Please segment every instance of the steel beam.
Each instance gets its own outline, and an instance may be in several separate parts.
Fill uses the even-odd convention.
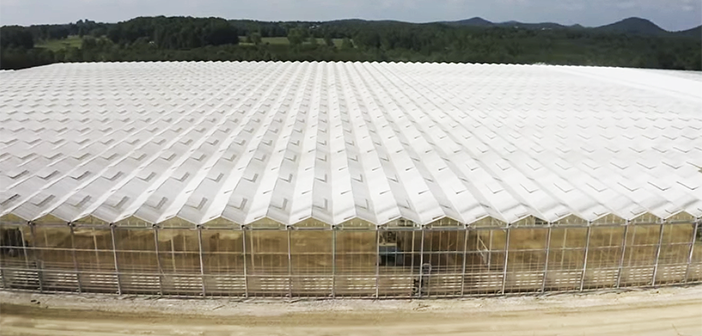
[[[379,298],[379,265],[381,260],[379,252],[380,248],[379,246],[380,244],[380,227],[376,225],[376,257],[375,278],[375,299]]]
[[[421,298],[422,296],[423,284],[423,280],[424,250],[425,228],[426,227],[422,226],[421,231],[420,255],[419,279],[418,287],[418,291],[417,295]]]
[[[654,267],[652,275],[651,286],[655,286],[659,263],[659,259],[660,255],[662,242],[664,234],[664,227],[665,223],[660,224],[660,230],[659,235],[658,244],[656,248],[655,261]]]
[[[246,231],[247,231],[245,226],[241,226],[242,234],[242,244],[243,264],[244,286],[244,297],[248,298],[249,297],[248,288],[248,272],[247,268],[246,251],[247,251],[246,246]]]
[[[624,227],[621,249],[620,260],[619,260],[617,276],[615,284],[615,288],[620,288],[621,281],[623,270],[623,266],[625,257],[627,242],[628,231],[630,226],[631,225],[629,221],[627,221],[625,226]]]
[[[115,269],[115,273],[117,282],[118,291],[118,295],[122,295],[122,288],[120,276],[120,272],[118,262],[118,258],[116,250],[116,237],[115,233],[116,225],[113,223],[111,223],[110,226],[112,246]]]
[[[198,238],[199,254],[200,272],[201,276],[202,292],[202,298],[206,297],[205,273],[204,266],[203,252],[202,235],[202,227],[201,225],[197,225],[197,234]]]
[[[463,297],[465,292],[466,273],[467,255],[468,242],[469,230],[467,225],[465,225],[464,228],[464,242],[462,266],[462,273],[461,271],[462,276],[461,289],[460,296]]]
[[[7,283],[5,272],[5,269],[2,262],[0,262],[0,279],[2,282],[3,287],[1,287],[5,290],[9,290],[11,288],[8,288]]]
[[[490,229],[492,230],[489,230],[489,242],[487,248],[488,252],[487,253],[487,266],[489,272],[491,269],[492,253],[493,233],[494,230]]]
[[[510,243],[510,237],[511,227],[508,226],[506,229],[506,239],[504,249],[504,257],[503,280],[502,285],[501,292],[503,295],[505,294],[507,278],[508,266],[509,247]]]
[[[158,238],[159,228],[157,225],[153,225],[154,235],[155,252],[156,256],[157,265],[158,279],[159,283],[160,295],[164,295],[163,284],[163,271],[160,259],[159,246],[159,240]]]
[[[3,287],[1,287],[5,290],[10,290],[10,288],[8,288],[5,276],[5,270],[0,264],[0,278],[2,282]]]
[[[586,239],[586,245],[583,257],[583,266],[581,275],[579,291],[583,291],[584,287],[584,285],[587,269],[587,263],[590,245],[591,231],[591,226],[587,226]]]
[[[335,226],[332,226],[332,278],[331,297],[335,299],[336,274],[336,236],[337,230]]]
[[[543,276],[543,279],[541,289],[541,293],[544,293],[547,281],[550,252],[551,241],[552,235],[552,227],[550,224],[548,228],[546,247],[545,263],[544,267]],[[562,250],[562,255],[564,251],[565,250]],[[567,233],[567,228],[566,231]]]
[[[287,242],[288,242],[287,246],[288,268],[288,296],[292,301],[292,289],[293,285],[292,276],[292,268],[291,247],[291,236],[292,226],[287,226]]]
[[[690,269],[691,267],[693,254],[694,252],[694,246],[696,242],[698,230],[700,225],[702,225],[702,222],[696,222],[692,224],[694,225],[692,237],[688,255],[687,264],[684,281],[686,284],[689,280]]]
[[[38,241],[36,237],[35,230],[35,223],[29,221],[30,233],[31,237],[34,244],[33,249],[34,252],[33,255],[37,272],[39,287],[40,293],[43,292],[43,259],[38,257],[37,244]],[[23,245],[24,243],[24,235],[23,238]]]
[[[82,285],[80,271],[79,266],[77,260],[76,254],[75,239],[74,224],[69,222],[68,225],[70,230],[71,246],[72,257],[74,266],[74,270],[76,274],[76,278],[77,282],[78,290],[79,293],[82,293]]]

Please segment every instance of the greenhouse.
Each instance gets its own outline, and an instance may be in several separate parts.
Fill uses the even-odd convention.
[[[60,64],[0,74],[0,288],[7,290],[207,297],[427,298],[579,291],[701,283],[702,277],[702,77],[699,73],[636,69],[532,65],[294,62],[150,62]]]

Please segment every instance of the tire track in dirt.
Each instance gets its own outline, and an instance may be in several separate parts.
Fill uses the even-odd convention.
[[[659,294],[650,291],[584,296],[566,295],[543,298],[478,299],[474,300],[442,300],[379,302],[370,301],[285,303],[232,303],[228,301],[168,300],[144,307],[145,301],[135,302],[109,297],[85,300],[75,296],[42,296],[49,304],[17,304],[38,295],[4,293],[0,298],[0,335],[17,336],[53,335],[61,336],[174,335],[222,336],[257,335],[317,336],[352,335],[356,336],[417,335],[594,335],[695,336],[702,335],[702,287],[664,290]],[[190,308],[191,314],[182,313]]]

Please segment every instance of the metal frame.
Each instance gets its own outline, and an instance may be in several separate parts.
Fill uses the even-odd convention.
[[[115,274],[117,283],[118,291],[118,295],[122,295],[122,287],[121,283],[119,266],[118,262],[118,258],[117,254],[115,233],[116,225],[113,223],[111,223],[110,226],[112,246],[114,260],[115,270]]]
[[[462,298],[465,294],[466,271],[467,261],[467,255],[469,231],[469,228],[466,224],[464,227],[464,241],[462,267],[462,273],[461,271],[462,276],[461,287],[460,295]]]
[[[584,287],[587,270],[587,263],[590,246],[591,234],[591,227],[592,226],[588,225],[586,235],[586,244],[584,253],[583,258],[583,266],[581,275],[579,291],[583,291]]]
[[[628,232],[630,225],[632,225],[628,220],[624,227],[622,242],[621,247],[620,258],[618,266],[618,271],[616,280],[615,284],[615,288],[620,288],[624,262],[626,251]]]
[[[197,229],[198,243],[199,253],[200,273],[201,277],[202,289],[202,297],[206,297],[205,271],[204,266],[203,254],[202,235],[202,226],[198,224]]]
[[[546,246],[545,265],[544,263],[543,279],[540,292],[544,294],[548,276],[548,271],[551,245],[552,231],[552,225],[548,225],[548,229]]]
[[[702,220],[697,221],[692,224],[694,225],[690,248],[689,249],[687,264],[685,275],[685,277],[683,280],[686,284],[689,280],[690,269],[691,267],[694,250],[694,247],[697,240],[697,234],[700,226],[702,226]]]
[[[375,269],[375,299],[379,298],[379,283],[380,273],[379,269],[380,261],[380,252],[379,254],[380,246],[380,227],[376,226],[375,234],[376,242],[376,251],[375,258],[376,256]]]
[[[153,225],[151,230],[154,230],[154,237],[155,251],[157,264],[157,268],[159,283],[159,287],[160,295],[162,296],[164,295],[163,284],[163,271],[161,262],[160,257],[159,246],[159,234],[158,236],[159,230],[159,226],[157,225]]]
[[[293,292],[292,290],[293,284],[292,275],[293,277],[292,270],[291,245],[291,232],[294,228],[292,226],[288,226],[286,227],[287,233],[287,247],[288,269],[288,298],[292,300],[293,296]]]
[[[242,244],[243,264],[244,286],[244,297],[247,298],[249,297],[247,266],[246,249],[246,234],[247,230],[246,227],[242,226],[241,228],[242,232]]]
[[[82,293],[82,288],[80,271],[76,256],[75,241],[74,223],[69,222],[68,225],[70,229],[71,245],[71,250],[74,267],[74,270],[76,274],[76,278],[77,282],[78,290],[79,293]]]
[[[427,280],[429,276],[424,270],[425,254],[447,253],[444,248],[454,251],[454,247],[427,247],[427,231],[463,231],[463,258],[460,264],[455,263],[451,276],[455,276],[459,266],[461,275],[460,292],[450,295],[436,294],[442,296],[457,296],[461,297],[486,294],[465,294],[469,291],[467,279],[469,240],[471,234],[486,230],[492,234],[496,229],[505,232],[503,269],[495,272],[502,272],[502,284],[497,283],[494,288],[488,290],[503,295],[508,292],[508,282],[510,250],[513,238],[511,234],[513,226],[489,227],[473,227],[464,224],[461,228],[423,227],[404,228],[401,230],[411,232],[411,259],[416,260],[415,242],[417,233],[421,232],[418,266],[413,262],[408,274],[417,282],[414,297],[421,298],[432,297]],[[636,225],[627,221],[625,225],[595,225],[591,223],[587,225],[555,225],[551,223],[547,226],[525,227],[525,229],[548,229],[544,247],[537,250],[544,252],[543,277],[540,284],[534,284],[534,293],[545,293],[547,289],[551,255],[551,248],[554,228],[587,228],[587,233],[582,260],[582,269],[578,291],[591,285],[585,280],[589,268],[588,257],[592,242],[592,227],[623,227],[615,287],[621,287],[630,226]],[[37,244],[36,223],[28,222],[19,226],[22,237],[22,248],[26,267],[2,267],[2,280],[6,290],[13,290],[10,272],[28,270],[37,272],[39,284],[38,292],[43,292],[47,289],[41,264],[41,253],[32,254],[36,266],[30,265],[29,250],[22,227],[30,229],[31,239]],[[243,260],[244,298],[252,295],[249,286],[249,263],[247,253],[254,257],[255,252],[249,250],[246,239],[251,237],[248,231],[268,229],[241,226],[241,256]],[[82,276],[81,266],[78,261],[76,249],[76,224],[67,222],[70,229],[70,240],[72,264],[71,269],[78,276],[77,288],[68,288],[60,290],[76,291],[82,293],[86,292]],[[292,260],[292,232],[296,228],[287,226],[285,230],[287,231],[287,294],[280,293],[281,297],[292,299],[296,294],[294,287],[294,266]],[[659,263],[663,255],[662,245],[667,225],[682,225],[664,222],[662,223],[642,223],[642,225],[657,225],[660,229],[656,248],[655,261],[651,282],[647,285],[637,285],[638,287],[658,286],[657,278],[659,267]],[[369,228],[363,231],[375,230],[375,285],[373,298],[380,298],[381,276],[379,258],[381,234],[386,230],[393,230],[388,227],[377,226],[373,229]],[[337,231],[344,228],[331,226],[331,292],[329,297],[337,298]],[[202,233],[204,226],[197,226],[198,251],[202,291],[200,297],[207,297],[207,271],[205,267],[206,258]],[[123,280],[120,268],[116,234],[118,227],[113,223],[109,224],[114,266],[117,283],[117,294],[123,294]],[[158,270],[159,291],[161,295],[183,296],[179,294],[164,294],[163,266],[160,259],[159,234],[161,230],[168,230],[172,228],[162,229],[156,224],[147,230],[153,230],[154,249]],[[677,282],[690,282],[690,275],[696,241],[696,235],[699,231],[700,223],[698,218],[693,225],[684,277]],[[78,225],[87,228],[105,228],[105,226]],[[389,294],[387,298],[400,298],[405,296]],[[491,255],[495,247],[492,241],[488,253]],[[329,228],[312,228],[308,230],[329,230]],[[616,251],[616,245],[608,245],[612,251]],[[371,297],[371,295],[357,294],[361,297]],[[440,278],[442,273],[431,274]],[[460,239],[452,246],[460,245]],[[52,224],[47,224],[47,226],[59,226]],[[198,295],[190,293],[185,296]],[[459,251],[456,256],[462,255]]]
[[[506,230],[506,237],[504,249],[505,256],[504,257],[502,285],[501,292],[504,296],[506,289],[507,278],[508,268],[508,260],[509,254],[510,236],[511,228],[509,225]]]
[[[418,278],[417,297],[421,298],[422,297],[423,285],[423,273],[424,257],[424,247],[425,231],[425,227],[421,227],[421,235],[420,254],[420,258],[419,271]]]
[[[331,294],[331,298],[336,298],[336,238],[337,228],[336,226],[332,226],[332,279]]]
[[[38,259],[37,252],[37,241],[35,231],[35,222],[30,222],[28,223],[30,230],[30,234],[34,243],[33,252],[33,257],[35,264],[35,269],[36,269],[39,288],[40,293],[43,293],[44,289],[43,280],[43,263]],[[24,235],[22,238],[24,244]],[[26,249],[26,245],[25,248]]]
[[[656,284],[656,279],[658,271],[659,261],[661,249],[664,233],[664,229],[665,223],[661,223],[660,225],[660,229],[658,243],[656,248],[656,252],[654,268],[652,274],[651,286],[655,286]]]

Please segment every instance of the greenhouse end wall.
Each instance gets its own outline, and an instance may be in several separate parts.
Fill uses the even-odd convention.
[[[186,226],[170,225],[131,225],[127,224],[35,222],[26,223],[0,222],[0,276],[2,289],[44,292],[88,292],[196,297],[220,297],[417,298],[577,291],[697,283],[702,282],[702,245],[698,220],[688,218],[680,221],[638,221],[575,223],[564,222],[540,224],[534,220],[508,225],[463,225],[447,219],[424,227],[405,222],[377,227],[361,221],[333,227],[318,222],[307,225],[286,226],[263,222],[247,226],[223,225]]]

